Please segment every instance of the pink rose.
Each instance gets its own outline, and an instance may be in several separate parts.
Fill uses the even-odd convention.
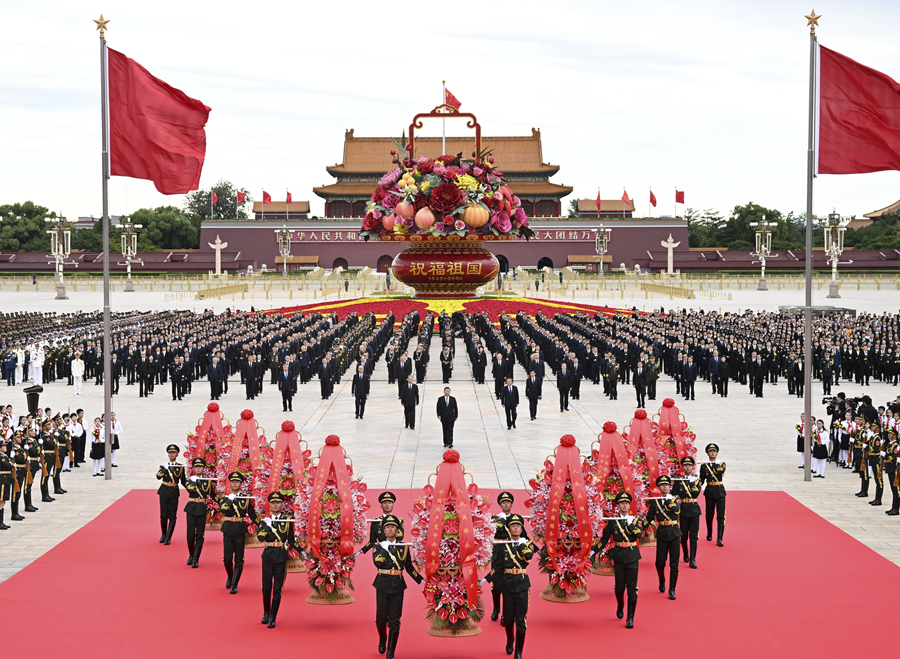
[[[454,223],[454,229],[458,231],[462,231],[466,228],[466,224],[460,219],[457,219]]]
[[[438,233],[442,233],[446,231],[446,227],[445,226],[442,222],[439,221],[434,223],[433,228],[434,232]]]
[[[494,215],[491,222],[500,233],[506,234],[511,230],[512,224],[509,216],[504,210]]]

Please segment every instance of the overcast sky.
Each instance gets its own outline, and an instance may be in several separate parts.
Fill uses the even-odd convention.
[[[71,217],[101,214],[99,47],[93,21],[102,12],[109,20],[108,44],[142,64],[155,75],[211,107],[201,188],[227,177],[259,198],[263,187],[279,201],[289,187],[295,200],[310,199],[313,213],[323,214],[324,204],[310,189],[332,181],[324,167],[341,161],[344,130],[353,127],[357,136],[398,135],[416,112],[427,111],[441,101],[441,80],[481,122],[485,135],[529,135],[533,126],[542,130],[544,160],[562,167],[553,181],[574,186],[573,196],[619,198],[624,186],[645,215],[651,185],[661,204],[651,214],[673,214],[674,187],[685,190],[687,206],[728,211],[751,201],[787,212],[805,210],[809,36],[805,18],[812,0],[637,2],[409,2],[218,2],[35,0],[25,3],[0,2],[3,37],[0,46],[0,203],[32,200]],[[900,1],[832,1],[814,5],[823,17],[818,31],[822,44],[900,80],[896,27],[900,22]],[[816,184],[815,213],[863,214],[900,199],[900,172],[821,177]],[[159,195],[150,182],[114,177],[110,187],[110,212],[115,215],[158,205],[182,205],[184,197]]]

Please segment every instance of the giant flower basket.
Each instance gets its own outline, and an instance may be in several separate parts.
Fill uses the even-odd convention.
[[[190,464],[197,456],[205,461],[203,477],[220,480],[220,472],[223,468],[223,461],[226,448],[231,442],[232,429],[228,421],[220,410],[219,404],[215,402],[209,402],[203,418],[199,420],[194,432],[188,433],[184,456]],[[214,531],[221,528],[221,514],[218,509],[218,505],[213,498],[207,497],[207,515],[206,530]],[[224,489],[220,481],[217,488],[220,492]]]
[[[464,466],[459,462],[459,452],[449,449],[443,455],[444,461],[438,466],[434,487],[429,482],[423,489],[423,495],[415,501],[411,514],[410,533],[413,559],[420,567],[424,566],[427,619],[432,623],[427,633],[434,636],[447,637],[474,636],[482,631],[477,625],[484,613],[478,582],[478,569],[489,566],[492,557],[493,537],[489,501],[479,493],[475,482],[466,487]]]
[[[674,477],[683,476],[680,460],[687,456],[693,457],[697,454],[696,441],[696,435],[686,421],[684,415],[680,413],[672,398],[665,398],[662,405],[651,426],[656,438],[656,442],[660,473]]]
[[[532,496],[524,504],[532,510],[532,528],[535,540],[543,545],[539,559],[539,565],[542,572],[549,575],[549,583],[540,595],[542,599],[554,602],[573,603],[586,601],[589,597],[586,589],[591,547],[602,528],[602,493],[598,490],[591,462],[582,458],[572,435],[564,435],[554,453],[554,460],[546,459],[538,477],[529,481]]]
[[[391,152],[394,169],[383,176],[368,203],[360,234],[365,239],[410,242],[409,246],[393,260],[392,271],[398,280],[416,289],[416,297],[474,297],[477,288],[492,280],[499,271],[499,262],[480,243],[485,240],[510,240],[533,235],[520,199],[512,193],[494,162],[491,152],[481,147],[481,128],[473,114],[459,112],[453,106],[442,105],[427,113],[416,114],[409,129],[410,144],[395,143],[398,149]],[[423,117],[469,117],[468,127],[475,127],[475,149],[469,156],[447,154],[432,158],[416,153],[415,130],[422,127]]]
[[[610,420],[603,424],[603,431],[592,446],[590,462],[601,494],[601,513],[603,517],[613,517],[618,515],[615,497],[624,491],[632,495],[633,499],[631,510],[634,513],[640,505],[640,501],[648,495],[640,480],[634,478],[634,466],[623,437],[617,431],[617,425]],[[604,576],[612,576],[613,570],[607,553],[612,543],[611,539],[609,545],[600,549],[594,565],[591,569],[592,573]]]
[[[655,497],[660,495],[655,479],[660,475],[659,458],[656,443],[656,437],[653,432],[651,422],[645,410],[638,409],[629,425],[622,434],[632,461],[634,479],[640,483],[639,488],[649,496]],[[655,528],[648,523],[640,546],[652,547],[656,546]],[[640,500],[637,510],[638,514],[647,514],[650,502],[645,497]]]
[[[257,513],[263,513],[263,508],[258,505],[267,484],[255,483],[254,474],[262,468],[269,453],[264,430],[258,424],[252,411],[248,409],[242,411],[229,444],[225,447],[223,459],[219,464],[218,476],[221,491],[230,491],[227,482],[228,474],[235,471],[239,472],[244,478],[239,495],[253,497]],[[249,534],[245,541],[245,548],[258,548],[263,546],[256,537],[255,526],[248,525]]]
[[[311,452],[307,449],[292,421],[284,421],[277,435],[273,446],[266,447],[261,466],[254,469],[253,493],[257,510],[269,514],[268,494],[277,490],[283,495],[285,502],[281,515],[293,516],[296,521],[298,507],[297,494],[298,488],[303,488],[310,465]],[[292,555],[287,564],[287,572],[306,572],[305,563],[298,556]]]
[[[366,487],[353,472],[352,461],[341,446],[338,435],[329,435],[320,451],[317,464],[309,468],[309,477],[298,493],[295,530],[299,544],[307,548],[306,571],[312,593],[306,598],[308,603],[329,605],[348,604],[354,601],[348,590],[353,588],[351,574],[355,565],[354,545],[364,543],[367,537],[366,512],[370,506],[365,496]]]

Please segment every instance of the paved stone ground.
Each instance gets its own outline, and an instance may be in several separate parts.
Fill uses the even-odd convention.
[[[676,402],[697,434],[700,447],[713,440],[722,446],[721,458],[728,463],[727,488],[750,490],[783,490],[895,563],[900,564],[900,520],[883,515],[888,506],[874,508],[852,495],[858,488],[858,476],[829,466],[826,479],[804,482],[795,448],[795,426],[802,408],[802,399],[787,396],[785,383],[765,387],[765,399],[757,399],[733,383],[727,400],[710,394],[707,383],[698,383],[696,401]],[[317,450],[328,434],[338,434],[365,481],[373,488],[421,488],[442,457],[441,429],[434,410],[443,387],[439,369],[432,368],[419,393],[422,399],[415,430],[403,430],[403,414],[394,385],[388,385],[383,361],[378,362],[365,420],[355,420],[348,373],[329,401],[322,401],[317,382],[301,386],[292,413],[282,413],[277,387],[266,384],[262,396],[249,404],[237,379],[232,377],[230,393],[220,401],[226,416],[235,423],[242,409],[250,407],[271,438],[286,418],[293,420],[310,446]],[[208,401],[208,385],[200,381],[185,401],[172,402],[169,386],[159,387],[150,399],[139,399],[137,386],[123,386],[112,404],[125,429],[113,479],[92,478],[89,464],[64,475],[63,486],[69,492],[51,503],[37,504],[40,510],[0,534],[0,580],[7,578],[91,520],[131,488],[156,488],[155,473],[167,444],[173,441],[183,446],[186,433],[194,428]],[[503,408],[493,396],[493,384],[474,385],[467,359],[461,354],[451,384],[462,414],[455,431],[455,444],[466,467],[484,487],[522,488],[565,433],[574,434],[585,453],[607,419],[622,427],[632,418],[635,406],[632,388],[621,384],[618,401],[608,401],[601,386],[583,384],[581,401],[572,401],[569,412],[560,413],[553,378],[546,379],[537,421],[531,422],[521,383],[518,428],[507,432]],[[87,383],[80,397],[62,382],[46,385],[40,404],[59,411],[84,408],[89,419],[102,413],[102,387]],[[0,309],[76,311],[101,307],[101,295],[78,292],[68,301],[56,303],[32,293],[0,293]],[[801,293],[780,291],[761,293],[746,291],[742,307],[767,308],[802,302]],[[162,293],[115,294],[113,304],[116,309],[164,308]],[[885,308],[891,296],[874,292],[852,291],[839,304],[874,311]],[[877,406],[900,393],[898,388],[875,382],[869,388],[844,384],[834,389],[854,396],[869,393]],[[0,387],[0,403],[12,403],[18,414],[26,409],[22,389]],[[661,379],[656,401],[648,401],[648,413],[655,414],[665,396],[674,396],[674,382]],[[719,300],[691,300],[692,307],[718,308]],[[814,402],[821,401],[821,386],[815,386]],[[156,520],[148,520],[148,534],[156,529]],[[178,306],[191,309],[196,303],[190,300]],[[593,303],[617,305],[615,298]],[[654,305],[672,306],[668,300],[656,300]],[[815,412],[824,412],[823,405],[813,404]]]

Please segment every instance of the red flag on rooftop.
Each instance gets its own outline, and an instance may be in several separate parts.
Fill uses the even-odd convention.
[[[286,195],[286,203],[288,204],[292,203],[292,196],[290,192],[288,191]]]
[[[243,203],[246,197],[246,194],[242,192],[238,191],[237,192],[237,205],[239,205]]]
[[[601,199],[599,189],[598,190],[598,191],[596,199],[596,205],[598,213],[598,214],[602,212],[601,207]]]
[[[453,107],[457,110],[459,110],[461,106],[461,102],[447,89],[445,87],[445,104],[449,105]]]
[[[900,85],[887,75],[863,65],[845,56],[820,46],[819,51],[819,89],[818,174],[850,174],[900,169]]]
[[[152,180],[156,188],[163,194],[181,194],[198,189],[202,167],[205,159],[206,137],[204,128],[208,120],[210,108],[150,74],[144,67],[114,49],[107,49],[108,60],[109,134],[110,175]]]
[[[630,203],[631,201],[626,191],[623,192],[622,200],[626,205]]]
[[[211,193],[211,202],[213,206],[217,205],[217,196],[216,194],[213,190]]]
[[[684,191],[678,191],[676,188],[675,197],[675,202],[678,203],[684,204],[685,203],[684,198]]]
[[[272,202],[272,198],[270,194],[265,191],[263,191],[263,198],[262,202],[264,205],[273,203]]]
[[[657,200],[651,188],[650,193],[650,204],[655,208],[657,204]]]

